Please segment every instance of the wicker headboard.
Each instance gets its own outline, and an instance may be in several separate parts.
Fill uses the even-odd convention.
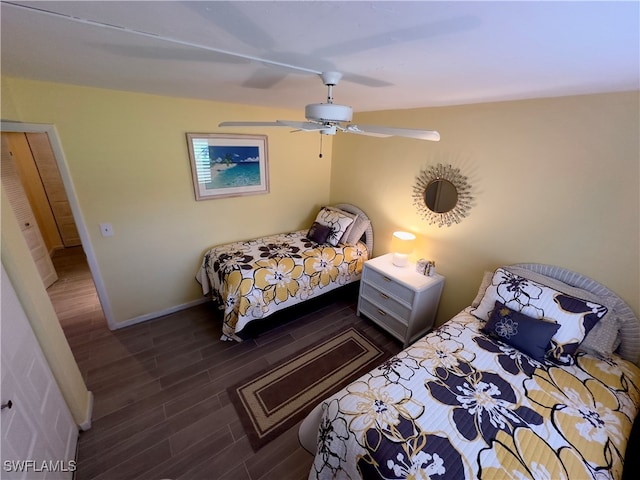
[[[370,258],[373,254],[373,246],[374,244],[373,231],[369,217],[359,208],[351,204],[344,203],[340,203],[333,206],[347,212],[355,214],[364,219],[369,221],[369,225],[363,236],[365,245],[366,245],[369,256]]]
[[[599,296],[606,296],[613,300],[616,314],[620,322],[620,332],[621,344],[617,351],[623,358],[629,359],[638,364],[640,363],[640,322],[633,311],[620,297],[603,285],[590,278],[578,273],[560,267],[542,264],[526,263],[514,265],[560,281],[567,284],[590,292]]]

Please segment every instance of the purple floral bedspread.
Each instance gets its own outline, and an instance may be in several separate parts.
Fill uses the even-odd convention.
[[[360,279],[364,261],[368,260],[368,253],[363,242],[350,246],[339,244],[335,247],[325,244],[320,245],[306,238],[306,230],[217,246],[206,252],[196,278],[202,286],[204,295],[211,294],[224,310],[223,329],[223,339],[240,339],[236,334],[252,321],[264,318],[277,311]]]
[[[481,333],[479,320],[464,311],[436,330],[323,402],[323,414],[318,435],[318,448],[309,479],[463,479],[467,478],[566,479],[621,478],[626,445],[640,403],[640,368],[618,357],[605,361],[590,355],[578,354],[574,366],[539,363],[519,351]]]

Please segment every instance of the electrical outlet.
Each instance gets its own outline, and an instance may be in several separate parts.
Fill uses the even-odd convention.
[[[110,237],[114,235],[113,228],[111,224],[109,223],[101,223],[100,226],[100,230],[103,237]]]

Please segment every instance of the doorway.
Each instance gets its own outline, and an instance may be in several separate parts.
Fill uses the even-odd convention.
[[[40,184],[39,189],[44,192],[46,201],[39,203],[39,208],[48,222],[47,235],[46,246],[59,279],[46,289],[67,336],[76,334],[102,323],[109,329],[113,329],[111,310],[87,230],[81,214],[57,132],[53,125],[29,124],[10,122],[2,122],[2,135],[13,134],[24,137],[36,169],[38,178],[29,178],[28,183],[34,185]]]
[[[54,271],[53,275],[46,268],[38,268],[61,325],[68,339],[106,324],[86,257],[47,133],[41,132],[2,132],[3,158],[3,187],[10,185],[18,187],[7,190],[11,205],[17,217],[29,211],[29,217],[19,224],[30,225],[22,230],[28,245],[35,229],[39,240],[38,249],[31,249],[37,265],[42,264],[41,256],[45,256],[48,263]]]

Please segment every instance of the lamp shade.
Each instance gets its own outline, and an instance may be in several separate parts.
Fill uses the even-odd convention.
[[[392,249],[393,254],[393,264],[397,266],[405,266],[407,262],[407,256],[413,252],[416,238],[414,234],[408,232],[398,231],[393,233],[391,250]]]

